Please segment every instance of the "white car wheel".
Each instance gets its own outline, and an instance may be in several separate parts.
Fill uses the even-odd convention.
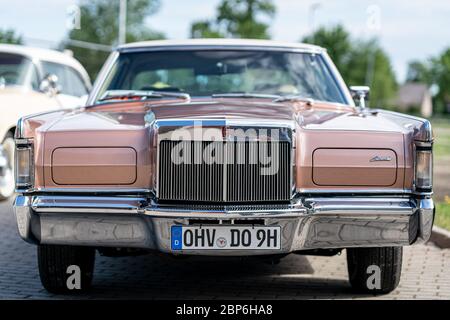
[[[4,200],[8,198],[13,195],[15,189],[14,168],[14,155],[15,143],[13,137],[9,134],[4,140],[2,144],[3,154],[3,160],[4,164],[0,170],[0,200]],[[2,157],[0,152],[0,158]],[[0,162],[2,162],[1,158]]]

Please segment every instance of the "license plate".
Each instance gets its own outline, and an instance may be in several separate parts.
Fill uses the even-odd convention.
[[[253,227],[245,226],[180,226],[176,225],[171,227],[171,246],[172,250],[206,250],[210,249],[221,250],[226,250],[247,249],[256,250],[281,249],[281,230],[280,226],[270,227],[261,227],[257,226]]]

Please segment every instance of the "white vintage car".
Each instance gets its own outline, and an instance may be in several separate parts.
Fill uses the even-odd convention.
[[[77,107],[84,104],[91,87],[91,83],[87,72],[79,62],[69,55],[57,51],[30,47],[18,45],[0,44],[0,144],[0,200],[6,199],[13,194],[15,188],[13,171],[14,137],[15,127],[18,119],[25,115],[38,113],[51,110]]]

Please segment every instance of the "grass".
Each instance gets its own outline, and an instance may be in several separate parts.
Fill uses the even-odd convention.
[[[449,202],[441,202],[436,204],[436,210],[435,223],[438,227],[439,226],[448,230],[450,230],[450,196],[447,201]]]
[[[434,160],[434,171],[435,199],[437,200],[436,207],[436,211],[435,224],[445,229],[450,230],[450,170],[450,118],[435,118],[431,120],[433,128],[435,139],[433,146]]]
[[[432,119],[432,125],[433,129],[435,138],[434,146],[433,147],[435,159],[439,160],[443,158],[450,157],[450,119],[446,118],[442,119]]]

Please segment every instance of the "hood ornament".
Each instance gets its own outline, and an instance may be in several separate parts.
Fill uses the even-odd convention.
[[[386,161],[390,161],[393,159],[389,156],[378,156],[378,155],[370,159],[370,162],[375,162]]]

